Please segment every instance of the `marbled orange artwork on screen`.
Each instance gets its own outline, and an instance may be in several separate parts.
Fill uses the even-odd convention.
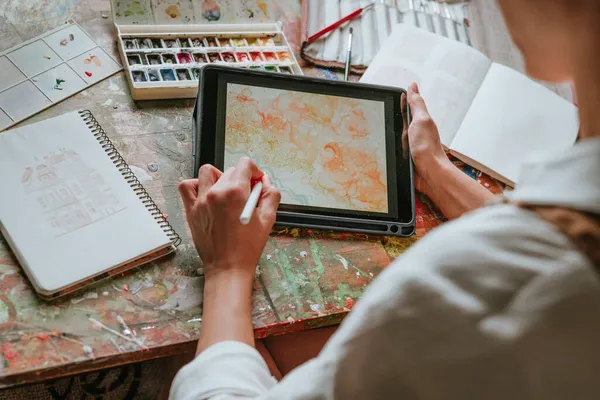
[[[227,91],[227,99],[225,147],[225,168],[235,164],[242,156],[250,156],[272,177],[275,184],[282,192],[282,203],[341,209],[388,213],[384,112],[384,106],[382,102],[234,84],[229,83]]]

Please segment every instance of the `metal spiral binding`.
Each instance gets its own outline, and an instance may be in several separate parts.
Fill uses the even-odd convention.
[[[145,189],[108,137],[98,122],[89,110],[83,110],[78,112],[86,124],[90,129],[94,136],[125,179],[159,225],[171,240],[173,246],[177,247],[182,241],[180,237],[175,231]]]

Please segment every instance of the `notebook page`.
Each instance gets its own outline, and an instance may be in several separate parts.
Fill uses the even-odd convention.
[[[448,148],[461,124],[491,64],[489,59],[477,51],[453,40],[442,37],[418,28],[403,24],[398,24],[363,76],[360,82],[406,88],[413,82],[417,82],[429,111],[439,128],[442,144]]]
[[[77,111],[0,134],[0,222],[21,254],[29,275],[43,291],[53,291],[101,272],[170,243],[169,239],[153,218],[105,152]]]
[[[511,181],[517,184],[520,168],[526,159],[565,149],[573,145],[577,136],[579,127],[578,112],[576,107],[553,92],[516,71],[499,64],[493,64],[458,132],[450,147],[455,152],[462,154]]]

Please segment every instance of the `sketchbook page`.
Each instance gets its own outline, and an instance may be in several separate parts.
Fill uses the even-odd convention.
[[[521,166],[525,160],[546,153],[564,150],[575,143],[579,128],[578,111],[576,107],[553,92],[523,75],[507,67],[494,63],[490,69],[454,140],[450,146],[453,151],[464,155],[478,163],[513,182],[518,184],[518,177]]]
[[[0,199],[0,221],[21,255],[30,276],[43,291],[53,291],[109,269],[117,265],[169,244],[169,239],[115,166],[78,113],[74,112],[0,134],[0,184],[2,188]]]
[[[439,128],[442,144],[448,147],[461,124],[491,64],[490,60],[476,50],[457,42],[405,24],[398,24],[363,76],[360,82],[406,88],[413,82],[417,82],[429,111]]]

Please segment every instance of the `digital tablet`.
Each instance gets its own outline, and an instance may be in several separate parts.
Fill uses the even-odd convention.
[[[282,196],[275,223],[285,226],[305,227],[387,235],[406,236],[414,233],[415,219],[413,168],[410,157],[403,157],[401,138],[403,126],[400,104],[401,89],[280,74],[225,66],[207,65],[201,69],[198,95],[194,112],[193,132],[194,174],[196,178],[200,166],[209,163],[222,170],[235,165],[240,158],[246,156],[254,159],[262,170],[269,174]]]

